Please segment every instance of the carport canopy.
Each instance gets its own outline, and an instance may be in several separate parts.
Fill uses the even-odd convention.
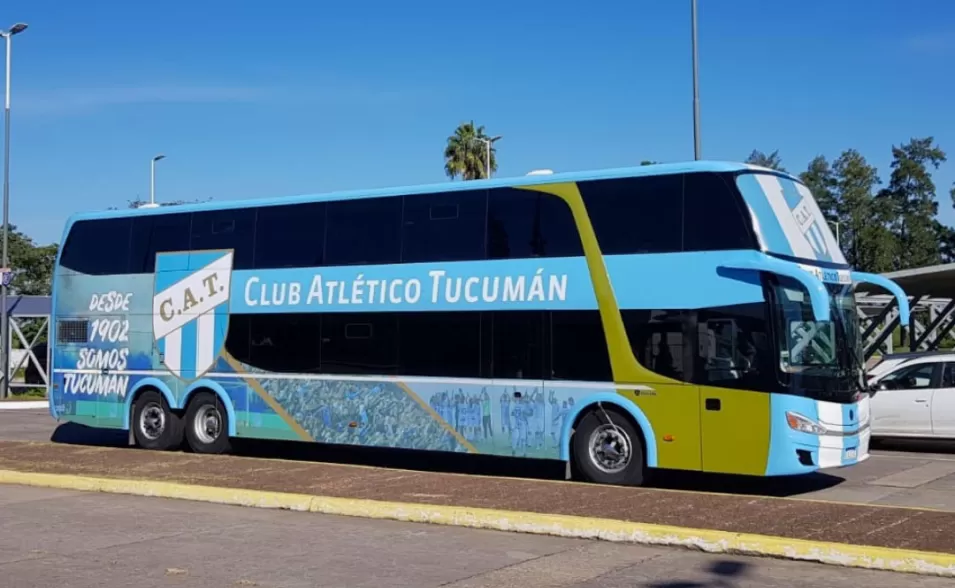
[[[890,272],[882,274],[882,276],[896,283],[911,297],[916,299],[924,297],[955,299],[955,263],[951,263]],[[865,283],[859,283],[856,289],[856,293],[873,294],[887,294],[882,288],[876,285]]]
[[[937,349],[942,340],[955,328],[955,321],[949,321],[945,324],[955,307],[955,263],[949,263],[903,270],[880,274],[899,286],[912,301],[910,306],[914,307],[922,301],[940,300],[948,303],[930,322],[921,333],[912,333],[907,346],[914,352],[924,343],[930,350]],[[869,360],[898,324],[898,318],[890,321],[887,327],[876,333],[876,324],[880,323],[894,304],[890,303],[863,333],[866,342],[865,357]],[[877,285],[868,283],[858,283],[856,287],[857,295],[885,295],[890,294]]]

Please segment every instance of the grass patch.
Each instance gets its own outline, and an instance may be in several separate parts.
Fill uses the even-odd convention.
[[[10,395],[9,398],[1,400],[0,401],[28,401],[45,400],[48,398],[45,390],[41,388],[32,388],[30,389],[22,389],[18,390],[12,389],[9,391]]]

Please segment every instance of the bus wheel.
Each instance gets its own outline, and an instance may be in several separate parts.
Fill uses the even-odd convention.
[[[181,420],[169,407],[164,398],[157,390],[147,390],[136,399],[132,425],[135,440],[137,445],[145,449],[162,450],[169,450],[177,448],[181,445],[183,439]]]
[[[220,454],[228,452],[230,448],[230,441],[228,435],[228,417],[224,407],[218,396],[211,392],[197,392],[190,402],[186,415],[186,428],[185,435],[189,446],[195,453]]]
[[[616,408],[598,406],[590,410],[579,422],[573,436],[573,456],[578,469],[589,481],[604,484],[639,486],[644,482],[644,453],[640,434],[629,418]]]

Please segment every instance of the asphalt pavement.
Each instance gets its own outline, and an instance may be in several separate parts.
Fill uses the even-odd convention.
[[[183,501],[0,485],[0,574],[4,588],[63,588],[236,587],[289,588],[348,587],[463,587],[698,588],[790,588],[796,581],[802,588],[866,588],[949,587],[952,579],[928,577],[759,558],[715,556],[691,551],[407,523],[246,508]]]

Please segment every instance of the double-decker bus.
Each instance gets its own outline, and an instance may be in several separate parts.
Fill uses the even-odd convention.
[[[223,453],[235,438],[275,439],[563,460],[575,475],[594,482],[638,485],[653,468],[775,476],[854,464],[868,457],[869,416],[852,284],[863,281],[881,285],[898,297],[903,324],[908,324],[908,302],[900,287],[882,277],[851,271],[808,188],[788,174],[737,163],[694,162],[581,173],[562,173],[392,189],[82,214],[69,218],[55,269],[52,414],[56,419],[130,431],[131,442],[148,449]]]

